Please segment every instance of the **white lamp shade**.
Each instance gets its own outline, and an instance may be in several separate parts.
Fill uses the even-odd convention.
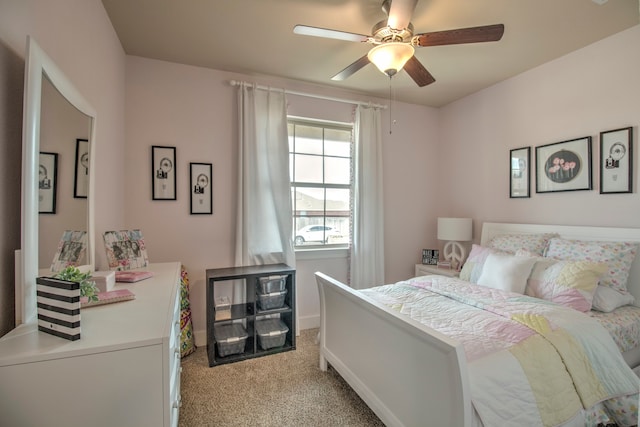
[[[454,241],[472,241],[472,218],[438,218],[437,223],[437,240]]]
[[[371,49],[368,54],[368,58],[380,71],[389,76],[392,76],[398,72],[414,54],[414,47],[408,44],[397,42],[391,42],[378,45]]]

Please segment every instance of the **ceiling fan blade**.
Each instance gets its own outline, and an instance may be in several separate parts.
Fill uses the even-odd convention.
[[[423,65],[419,61],[415,56],[412,56],[403,68],[415,82],[419,87],[423,87],[430,84],[435,82],[435,79]]]
[[[418,0],[391,0],[391,2],[387,24],[392,29],[400,30],[408,28],[416,5]]]
[[[339,40],[359,42],[368,42],[369,36],[358,34],[323,28],[301,25],[296,25],[293,30],[295,34],[319,37],[336,39]]]
[[[496,41],[502,38],[504,31],[504,24],[496,24],[492,25],[466,28],[419,34],[412,38],[415,44],[422,47],[429,46],[433,46],[459,44]]]
[[[362,68],[370,63],[367,54],[351,64],[341,71],[332,77],[331,80],[338,81],[342,81],[346,79],[358,71]]]

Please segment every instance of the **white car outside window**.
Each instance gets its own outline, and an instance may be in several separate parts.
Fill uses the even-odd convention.
[[[295,239],[295,244],[298,246],[303,244],[307,242],[322,242],[327,243],[330,237],[337,237],[341,236],[340,231],[333,227],[320,225],[310,225],[304,227],[296,232]]]

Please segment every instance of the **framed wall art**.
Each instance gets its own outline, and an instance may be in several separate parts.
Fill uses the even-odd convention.
[[[586,190],[592,190],[591,153],[592,138],[590,136],[536,147],[536,193],[567,191]]]
[[[48,214],[56,214],[56,198],[57,176],[57,165],[58,153],[40,152],[39,155],[39,176],[38,180],[39,198],[39,213]]]
[[[600,134],[600,194],[625,193],[632,193],[633,168],[632,127],[628,127],[602,132]]]
[[[530,165],[531,147],[525,147],[521,148],[510,150],[510,198],[526,198],[530,197]]]
[[[152,200],[176,200],[176,148],[167,146],[152,146]]]
[[[76,139],[76,146],[75,168],[74,183],[74,198],[87,198],[89,179],[89,143],[87,139]]]
[[[212,214],[212,163],[190,163],[190,214]]]

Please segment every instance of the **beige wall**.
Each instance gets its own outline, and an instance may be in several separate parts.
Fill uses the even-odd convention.
[[[283,80],[258,78],[130,56],[127,60],[127,92],[126,222],[128,227],[143,229],[150,260],[156,262],[180,259],[188,269],[191,283],[191,300],[195,330],[205,330],[205,269],[230,266],[234,263],[235,208],[236,204],[236,144],[237,136],[236,89],[229,85],[229,79],[248,80],[294,90],[352,99],[351,94]],[[437,110],[403,103],[395,103],[383,113],[386,268],[387,282],[409,278],[429,237],[427,233],[429,218],[436,215],[435,189],[437,160],[434,155],[437,141]],[[317,291],[313,273],[319,270],[330,271],[340,279],[346,280],[346,258],[300,259],[297,264],[298,310],[303,327],[317,323],[318,309]],[[177,201],[152,201],[151,194],[150,156],[152,145],[177,146]],[[213,163],[213,215],[189,215],[189,162]],[[332,120],[352,121],[352,105],[299,96],[288,96],[288,114]],[[389,135],[389,112],[397,123]]]
[[[33,36],[42,48],[56,63],[97,111],[97,138],[96,193],[100,195],[96,203],[96,232],[100,239],[104,230],[122,227],[124,216],[123,202],[124,180],[121,167],[124,151],[124,101],[125,55],[100,0],[9,0],[0,2],[0,94],[0,147],[2,162],[8,162],[7,173],[11,173],[10,179],[0,179],[0,196],[1,200],[0,221],[3,228],[0,248],[2,252],[0,262],[0,335],[8,330],[4,326],[13,321],[13,293],[13,251],[20,247],[20,202],[15,190],[19,184],[22,122],[22,87],[26,41],[27,34]],[[104,258],[104,251],[97,251]]]
[[[439,156],[441,160],[440,175],[447,178],[439,199],[449,215],[474,217],[476,227],[475,240],[479,240],[479,228],[484,221],[495,221],[607,226],[640,227],[640,202],[637,171],[633,181],[634,194],[599,194],[599,132],[629,126],[634,127],[634,169],[639,168],[637,137],[640,120],[640,48],[640,25],[630,29],[477,93],[443,108],[440,124],[442,137]],[[521,147],[543,145],[592,135],[593,173],[593,190],[537,194],[533,178],[531,199],[509,199],[509,149]]]

